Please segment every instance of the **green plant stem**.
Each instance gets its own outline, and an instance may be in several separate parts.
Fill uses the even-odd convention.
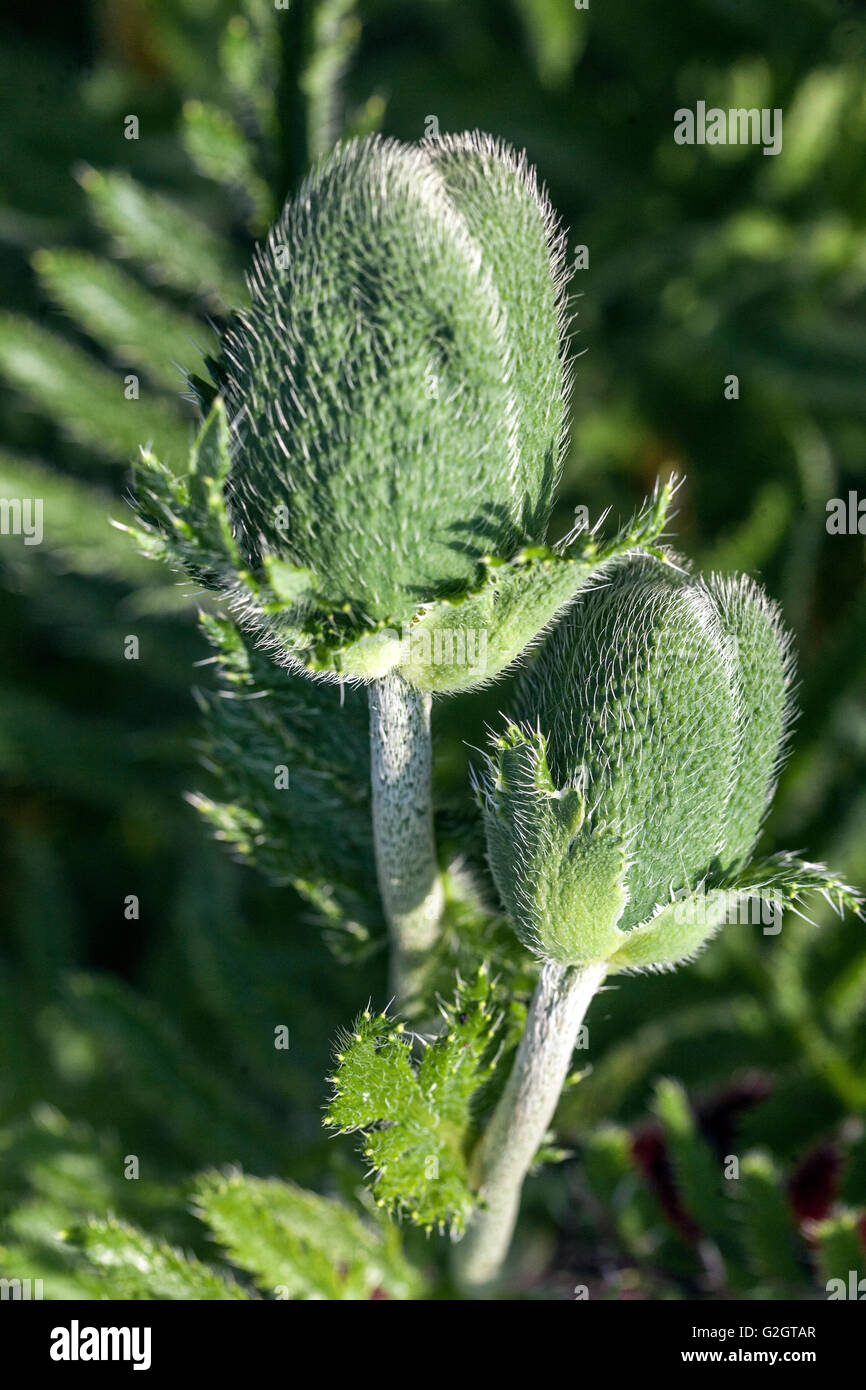
[[[551,1123],[568,1071],[578,1032],[587,1009],[606,972],[605,962],[581,968],[547,962],[542,966],[511,1075],[472,1161],[483,1206],[474,1212],[465,1235],[455,1248],[455,1273],[459,1284],[470,1296],[483,1297],[497,1286],[506,1259],[518,1214],[523,1181]]]
[[[392,939],[391,984],[399,1001],[406,1003],[420,996],[431,953],[439,938],[445,894],[436,856],[431,789],[431,697],[409,687],[399,676],[392,675],[370,684],[369,694],[373,831],[379,887]]]

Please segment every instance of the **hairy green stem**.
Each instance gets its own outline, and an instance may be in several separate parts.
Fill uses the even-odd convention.
[[[412,1001],[420,994],[431,951],[439,937],[445,895],[436,857],[431,790],[431,696],[412,689],[399,676],[391,675],[369,685],[372,803],[373,825],[379,887],[392,939],[391,985],[400,1002]]]
[[[587,1009],[606,972],[605,962],[579,968],[547,962],[542,966],[511,1075],[473,1159],[482,1206],[474,1212],[466,1233],[455,1249],[455,1274],[460,1285],[470,1296],[483,1297],[495,1288],[507,1256],[518,1214],[523,1181],[551,1122],[568,1072],[579,1029]]]

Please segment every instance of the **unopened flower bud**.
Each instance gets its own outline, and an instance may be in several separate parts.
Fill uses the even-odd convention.
[[[749,578],[696,580],[667,561],[644,555],[614,562],[597,586],[585,591],[521,680],[515,722],[495,749],[484,790],[490,862],[503,899],[521,939],[541,956],[574,965],[609,958],[615,966],[668,964],[689,954],[711,935],[751,855],[774,788],[788,713],[792,665],[789,640],[775,607]],[[711,898],[709,914],[681,910],[696,894]]]

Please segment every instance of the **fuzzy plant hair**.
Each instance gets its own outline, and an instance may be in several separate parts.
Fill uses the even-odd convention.
[[[562,448],[565,395],[562,337],[564,284],[562,236],[526,162],[490,138],[469,137],[413,147],[375,137],[340,150],[313,174],[257,251],[250,279],[252,302],[226,333],[217,370],[228,408],[232,441],[229,505],[245,560],[255,566],[264,551],[311,573],[317,597],[327,608],[349,608],[358,621],[401,623],[423,602],[469,584],[483,555],[507,556],[544,538]]]
[[[377,680],[394,672],[420,691],[464,689],[483,684],[516,659],[606,557],[654,538],[664,523],[666,492],[605,547],[584,533],[551,550],[544,542],[564,446],[569,380],[564,234],[524,155],[476,132],[410,146],[376,136],[340,145],[312,171],[257,251],[249,278],[250,305],[232,316],[211,366],[214,389],[198,384],[199,399],[210,411],[185,478],[177,478],[147,453],[135,480],[144,543],[223,595],[237,617],[281,664],[333,679]]]
[[[516,699],[516,718],[497,742],[481,787],[490,863],[502,899],[521,940],[540,957],[573,966],[608,961],[610,969],[663,967],[691,956],[717,929],[743,895],[766,895],[790,904],[809,888],[824,888],[840,905],[852,895],[822,868],[785,855],[760,865],[749,862],[775,787],[791,712],[792,646],[777,609],[759,586],[746,577],[695,579],[670,559],[644,555],[613,561],[604,577],[583,593],[524,674]]]

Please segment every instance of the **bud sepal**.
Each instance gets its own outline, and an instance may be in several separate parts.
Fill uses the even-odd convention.
[[[411,687],[429,694],[465,691],[487,684],[511,666],[603,566],[619,556],[639,549],[658,555],[657,542],[666,525],[677,484],[674,478],[661,485],[627,524],[606,540],[599,535],[600,523],[591,531],[569,535],[559,547],[522,547],[506,561],[489,555],[480,562],[478,584],[458,595],[419,606],[398,628],[386,622],[363,624],[349,606],[335,610],[322,595],[315,572],[264,550],[256,567],[243,561],[225,501],[231,466],[229,430],[224,402],[217,397],[191,449],[188,474],[177,477],[148,450],[143,450],[133,478],[138,526],[123,526],[149,557],[167,560],[204,587],[219,594],[235,618],[278,663],[317,679],[366,683],[397,673]]]

